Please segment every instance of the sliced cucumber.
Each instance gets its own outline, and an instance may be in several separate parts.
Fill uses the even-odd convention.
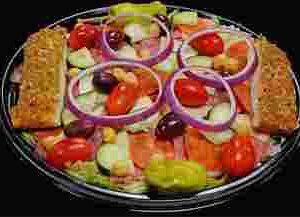
[[[95,90],[93,83],[92,84],[93,76],[91,75],[87,75],[83,77],[79,80],[78,90],[78,94],[81,95],[85,94],[94,90]]]
[[[213,122],[223,122],[227,121],[230,117],[230,104],[226,102],[215,105],[211,110],[209,116],[209,120]]]
[[[229,119],[230,115],[230,104],[228,103],[220,103],[212,108],[209,113],[209,120],[213,122],[223,122]],[[201,134],[205,136],[208,140],[215,144],[222,144],[222,143],[230,141],[233,136],[234,136],[234,132],[230,129],[228,129],[221,132],[215,132],[201,131]]]
[[[97,154],[97,163],[103,168],[110,171],[112,168],[113,164],[117,161],[123,161],[128,160],[127,152],[124,152],[121,147],[120,145],[112,144],[106,144],[102,146],[101,146],[98,151]]]
[[[162,62],[154,66],[154,70],[155,69],[159,71],[167,73],[171,73],[175,72],[178,68],[179,67],[178,64],[177,57],[176,53],[174,53],[172,52],[167,59],[166,59]]]
[[[182,54],[181,52],[183,59],[191,58],[190,57],[196,56],[198,55],[198,51],[190,46],[188,45],[184,46],[182,49]]]
[[[230,129],[220,132],[211,132],[203,131],[199,132],[204,136],[207,138],[206,139],[215,144],[222,144],[222,143],[230,141],[233,136],[234,136],[234,132]]]
[[[126,45],[124,46],[116,52],[120,55],[119,56],[126,58],[137,59],[138,59],[138,56],[136,51],[133,47],[129,45]]]
[[[148,132],[154,125],[159,117],[159,113],[155,113],[155,114],[146,119],[136,123],[129,125],[126,126],[125,129],[133,133],[144,131],[142,132]],[[132,113],[137,112],[141,110],[145,109],[153,103],[150,97],[147,96],[139,98],[132,110],[129,112]]]
[[[89,50],[85,47],[70,53],[68,57],[68,62],[72,65],[79,68],[87,68],[92,66],[96,64],[96,63],[92,55]]]
[[[200,66],[204,67],[211,68],[213,64],[213,61],[211,57],[203,56],[191,56],[193,57],[189,57],[186,61],[189,66]]]
[[[191,116],[195,117],[196,118],[203,118],[207,117],[210,111],[213,107],[212,105],[206,105],[196,108],[185,108],[185,110],[187,110]]]
[[[78,119],[69,109],[65,108],[62,113],[62,122],[63,126],[66,126],[72,122],[76,120],[78,120]]]
[[[116,143],[114,144],[105,144],[101,146],[97,153],[97,157],[96,157],[99,167],[107,173],[114,175],[120,176],[124,176],[129,175],[134,173],[134,165],[131,159],[130,160],[129,149],[129,137],[126,131],[121,131],[117,134]]]
[[[172,20],[173,24],[177,25],[182,24],[192,25],[196,25],[198,21],[198,16],[197,12],[185,11],[183,12],[181,12],[174,14]]]

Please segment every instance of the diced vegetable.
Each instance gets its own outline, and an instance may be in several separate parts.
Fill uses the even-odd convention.
[[[191,56],[193,57],[189,57],[186,61],[187,61],[187,65],[192,66],[199,66],[204,67],[211,68],[213,64],[212,63],[212,58],[205,56]]]
[[[150,26],[146,26],[141,24],[135,23],[130,23],[124,27],[124,31],[126,35],[130,38],[132,43],[133,43],[144,40],[144,39],[148,39],[150,36]]]
[[[178,67],[177,54],[172,52],[169,57],[162,62],[154,66],[154,69],[159,70],[157,71],[164,72],[170,74],[174,72],[178,69],[179,65]]]
[[[205,168],[195,162],[191,161],[175,160],[152,160],[149,164],[145,170],[144,169],[144,174],[148,183],[153,186],[159,189],[166,191],[193,191],[203,189],[206,185],[206,172]]]
[[[188,25],[197,25],[198,20],[198,16],[197,12],[183,11],[185,12],[180,12],[173,15],[172,19],[172,23],[175,25],[183,24]]]
[[[113,16],[115,16],[119,15],[123,13],[138,13],[152,15],[152,16],[158,14],[167,15],[167,9],[165,5],[158,1],[156,1],[146,4],[125,3],[122,3],[111,6],[109,10],[109,14]]]
[[[191,57],[196,56],[198,55],[198,51],[192,47],[188,45],[186,45],[186,46],[182,48],[182,55],[184,59],[187,59]]]
[[[210,111],[213,107],[212,105],[204,105],[204,106],[193,108],[188,108],[188,107],[184,109],[186,110],[190,113],[189,114],[196,118],[202,118],[202,119],[207,117]]]
[[[244,66],[238,61],[240,60],[230,57],[229,57],[224,54],[221,54],[214,57],[213,58],[213,69],[223,72],[225,74],[229,74],[229,75],[238,73]]]
[[[238,114],[236,118],[231,127],[238,135],[251,135],[252,133],[251,123],[249,115],[245,114]]]
[[[70,64],[76,67],[81,68],[87,68],[96,64],[94,59],[89,50],[85,47],[82,48],[76,51],[70,53],[68,57],[68,60]]]
[[[209,114],[209,120],[213,122],[223,122],[227,120],[230,116],[230,111],[231,105],[228,103],[224,102],[216,105],[212,108]]]
[[[68,71],[68,75],[71,77],[73,77],[77,75],[81,70],[78,68],[74,67],[72,68]]]
[[[139,132],[144,131],[142,132],[147,132],[152,128],[153,128],[158,120],[159,116],[159,113],[157,113],[144,120],[130,125],[125,126],[125,129],[133,133]],[[137,101],[135,105],[130,112],[131,113],[132,113],[145,109],[150,105],[153,103],[149,96],[145,96],[144,97],[140,97]]]
[[[127,151],[129,151],[121,147],[123,145],[113,144],[105,144],[100,147],[97,153],[97,162],[100,167],[111,173],[111,171],[114,167],[114,171],[120,169],[115,167],[117,167],[121,164],[126,166],[125,170],[126,169],[130,170],[132,168],[126,167],[130,165],[130,162],[125,162],[127,161],[131,161],[129,160]],[[125,171],[129,173],[128,174],[133,171]],[[126,172],[122,171],[123,172],[125,173]]]
[[[120,49],[117,51],[118,55],[124,58],[134,59],[137,60],[138,58],[137,52],[136,51],[133,47],[129,45],[126,45],[124,46]]]
[[[76,120],[78,120],[78,119],[75,114],[72,113],[68,108],[64,108],[64,110],[62,112],[62,122],[63,126],[67,126],[70,123]]]
[[[117,135],[115,129],[114,129],[110,127],[104,127],[103,130],[103,142],[106,143],[110,143],[112,144],[116,142],[116,137]]]

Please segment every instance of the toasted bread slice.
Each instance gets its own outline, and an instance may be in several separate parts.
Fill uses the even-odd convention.
[[[274,44],[273,44],[262,38],[255,41],[255,46],[258,52],[259,60],[259,65],[253,77],[252,86],[252,91],[251,95],[253,101],[252,108],[252,124],[255,129],[268,133],[280,133],[289,134],[298,126],[297,119],[297,110],[295,88],[291,70],[291,64],[284,52]]]
[[[60,27],[52,29],[45,28],[34,34],[29,37],[25,45],[24,52],[24,59],[21,84],[20,89],[20,97],[16,106],[12,107],[11,112],[12,123],[14,128],[48,128],[60,126],[61,122],[61,113],[64,103],[65,84],[66,82],[65,76],[66,66],[66,51],[67,47],[66,30]]]

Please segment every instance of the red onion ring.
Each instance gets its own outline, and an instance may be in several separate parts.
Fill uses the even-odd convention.
[[[160,79],[153,70],[141,64],[137,63],[122,61],[112,61],[103,63],[82,71],[75,77],[70,81],[67,92],[67,100],[70,111],[74,113],[78,118],[87,120],[100,125],[106,126],[110,126],[114,125],[115,126],[132,124],[143,120],[149,117],[154,114],[158,111],[162,101],[163,92],[162,83]],[[159,86],[159,92],[157,96],[156,101],[150,106],[146,109],[141,111],[130,114],[113,116],[105,115],[101,116],[97,116],[87,113],[81,109],[77,103],[73,94],[73,89],[79,79],[88,74],[97,71],[103,70],[113,66],[123,66],[141,68],[151,73],[157,81]]]
[[[237,111],[236,107],[236,103],[234,95],[228,83],[221,76],[214,72],[210,72],[215,78],[217,80],[222,84],[224,89],[228,92],[229,97],[231,106],[229,119],[224,122],[216,123],[211,122],[200,118],[200,117],[196,119],[187,112],[181,104],[177,98],[174,89],[176,79],[184,73],[190,70],[202,70],[204,69],[194,66],[181,69],[174,73],[167,85],[168,85],[165,90],[165,98],[168,102],[173,112],[177,114],[183,121],[192,126],[199,129],[206,131],[213,131],[217,132],[222,131],[229,128],[233,122],[236,116]],[[208,77],[212,77],[200,73],[197,79],[203,81],[201,82],[209,86],[205,79]],[[203,71],[204,73],[207,71]]]
[[[234,85],[240,83],[249,79],[257,67],[258,61],[257,53],[248,35],[246,35],[246,40],[245,40],[248,46],[249,50],[248,60],[246,65],[243,70],[242,70],[238,73],[234,75],[226,77],[223,79],[230,85]],[[182,51],[184,47],[185,47],[192,41],[196,38],[205,34],[210,33],[218,32],[233,33],[239,34],[241,33],[233,30],[225,29],[214,28],[210,28],[205,30],[199,31],[193,34],[185,41],[184,42],[179,49],[178,54],[178,60],[179,64],[182,68],[187,67],[187,65],[184,61],[184,57],[182,55]],[[212,86],[215,87],[221,87],[223,86],[220,80],[209,77],[207,77],[201,76],[201,80],[204,80]],[[195,79],[199,76],[198,75],[188,71],[185,73],[190,77]],[[213,71],[215,70],[210,69],[208,70]]]
[[[112,60],[119,60],[126,61],[135,62],[143,64],[147,66],[151,66],[155,65],[164,60],[169,56],[172,51],[174,44],[171,34],[167,27],[161,21],[154,17],[148,15],[142,14],[122,14],[117,16],[116,16],[107,21],[106,24],[107,25],[112,22],[121,17],[133,16],[149,18],[149,20],[154,21],[165,31],[167,40],[166,47],[164,50],[160,50],[157,55],[151,57],[147,59],[141,60],[135,60],[127,58],[121,57],[117,54],[117,52],[112,49],[109,45],[106,38],[106,32],[105,30],[101,31],[100,42],[99,44],[100,48],[103,52],[103,54],[107,59]]]

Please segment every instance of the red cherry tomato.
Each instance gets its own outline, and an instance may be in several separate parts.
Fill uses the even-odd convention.
[[[85,139],[81,138],[69,138],[61,141],[55,144],[53,148],[47,153],[46,160],[52,165],[58,168],[62,168],[64,167],[66,162],[71,162],[80,160],[83,161],[90,159],[90,158],[92,154],[92,149],[93,149],[92,145],[88,143]]]
[[[95,41],[97,37],[100,33],[99,29],[97,27],[90,24],[80,24],[77,26],[70,32],[69,43],[70,48],[75,49],[79,49],[84,47],[91,48],[95,45]]]
[[[232,139],[229,143],[226,143],[222,144],[221,155],[221,159],[223,167],[228,173],[230,175],[236,177],[240,177],[248,175],[254,168],[255,166],[255,156],[254,143],[253,145],[254,140],[249,136],[237,136]]]
[[[224,47],[224,43],[221,37],[216,33],[207,33],[195,39],[191,42],[191,46],[196,49],[198,50],[201,55],[210,56],[212,57],[217,55],[223,53]]]
[[[207,92],[200,82],[195,80],[189,79],[178,79],[175,84],[175,93],[177,96],[182,105],[187,106],[198,106],[203,105],[207,102],[208,98]]]
[[[128,113],[131,110],[135,103],[138,97],[138,92],[135,87],[134,88],[131,84],[124,82],[120,82],[113,90],[108,97],[106,104],[106,108],[108,113],[111,115],[119,115]]]

